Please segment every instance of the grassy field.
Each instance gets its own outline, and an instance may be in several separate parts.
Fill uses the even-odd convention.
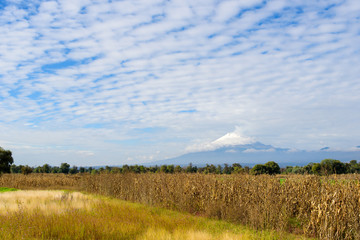
[[[289,232],[324,239],[334,240],[341,239],[360,239],[360,175],[336,175],[330,176],[298,175],[278,176],[258,175],[260,176],[244,175],[167,174],[105,174],[85,174],[68,175],[58,174],[32,174],[28,175],[16,174],[3,174],[0,178],[0,186],[24,189],[68,189],[106,196],[131,202],[139,203],[149,206],[160,207],[207,218],[223,220],[260,230],[271,229],[280,232]]]
[[[193,216],[188,214],[126,202],[118,199],[79,193],[79,192],[27,190],[29,191],[4,191],[0,195],[0,239],[146,239],[150,240],[175,239],[192,239],[196,240],[215,239],[229,240],[234,239],[305,239],[305,238],[289,234],[272,231],[257,231],[241,226],[222,221]]]

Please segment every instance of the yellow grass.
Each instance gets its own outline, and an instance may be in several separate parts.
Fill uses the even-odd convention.
[[[6,192],[0,194],[0,214],[3,215],[20,211],[25,212],[35,212],[40,211],[46,214],[60,214],[67,210],[72,209],[90,209],[95,200],[87,195],[77,192],[53,191],[47,191],[29,190],[27,191]]]
[[[306,239],[297,236],[271,231],[256,231],[240,226],[221,221],[211,220],[182,213],[127,202],[115,199],[73,192],[53,191],[32,191],[5,192],[0,194],[0,239],[113,239],[178,240],[182,239],[195,240],[213,240],[218,239],[222,240],[243,239]]]
[[[189,213],[199,216],[229,221],[233,223],[249,226],[257,230],[270,229],[281,232],[285,231],[329,240],[346,239],[360,239],[360,175],[356,174],[325,176],[323,177],[306,175],[272,176],[262,175],[258,176],[244,175],[169,174],[86,174],[69,175],[59,174],[36,174],[26,175],[18,174],[3,174],[0,178],[0,187],[12,187],[22,189],[70,189],[108,196],[127,201]],[[280,182],[280,178],[286,179]]]
[[[16,174],[3,174],[0,178],[0,187],[11,187],[23,189],[69,189],[109,196],[128,201],[185,212],[195,215],[224,220],[239,224],[247,225],[259,230],[266,229],[272,229],[280,232],[285,231],[331,240],[344,239],[360,239],[360,175],[336,175],[327,177],[294,175],[290,176],[280,176],[287,179],[281,183],[278,176],[222,175],[180,174],[98,174],[94,175],[86,174],[69,175],[59,174],[32,174],[28,175]]]

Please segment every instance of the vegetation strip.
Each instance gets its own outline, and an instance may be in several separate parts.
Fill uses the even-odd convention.
[[[73,192],[55,191],[40,191],[33,190],[29,191],[9,192],[0,195],[0,206],[6,205],[8,210],[0,209],[0,239],[7,239],[122,239],[200,239],[207,239],[211,240],[220,239],[306,239],[306,238],[284,233],[272,231],[256,231],[237,225],[222,221],[212,220],[183,213],[131,203],[116,199]]]
[[[0,172],[29,174],[34,173],[62,173],[66,174],[89,173],[93,174],[106,173],[134,173],[138,174],[143,173],[164,173],[168,174],[181,173],[192,173],[215,174],[249,174],[256,175],[267,174],[271,175],[280,174],[309,174],[320,175],[343,174],[347,174],[360,173],[360,164],[356,160],[352,160],[348,163],[342,163],[341,161],[333,159],[325,159],[318,163],[310,163],[302,167],[298,166],[286,166],[285,168],[281,168],[276,162],[270,161],[264,164],[256,164],[251,168],[248,166],[243,166],[239,163],[219,165],[207,164],[203,167],[199,167],[191,164],[182,167],[178,165],[165,165],[148,167],[140,165],[124,165],[121,167],[112,167],[108,166],[96,168],[90,167],[80,167],[74,166],[70,167],[69,163],[63,163],[59,166],[51,166],[47,163],[42,166],[34,167],[12,164],[11,166],[9,163],[6,171],[0,168]]]
[[[296,175],[271,176],[267,175],[240,175],[168,174],[111,174],[77,174],[73,175],[57,174],[33,174],[29,175],[15,174],[3,174],[0,178],[0,186],[12,187],[20,189],[69,189],[109,196],[123,200],[185,212],[195,215],[224,220],[258,229],[272,229],[278,231],[287,231],[321,239],[360,239],[360,179],[360,175],[334,175],[330,176]]]

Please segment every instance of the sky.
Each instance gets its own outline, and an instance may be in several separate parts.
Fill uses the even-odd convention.
[[[360,1],[356,0],[169,0],[62,0],[56,1],[34,0],[0,0],[0,146],[12,151],[15,163],[36,166],[45,164],[59,165],[63,162],[79,166],[137,164],[179,156],[190,151],[198,151],[224,136],[227,142],[233,135],[238,142],[254,141],[294,149],[317,150],[325,147],[342,150],[351,149],[360,145]]]

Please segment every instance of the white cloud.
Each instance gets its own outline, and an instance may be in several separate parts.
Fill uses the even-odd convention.
[[[237,151],[233,149],[229,149],[231,150],[227,150],[224,152],[231,153],[237,153]]]
[[[0,112],[1,139],[21,144],[16,146],[43,146],[46,150],[72,142],[73,154],[77,151],[88,151],[97,146],[91,161],[103,159],[101,153],[108,152],[107,161],[117,163],[128,159],[146,159],[139,156],[152,156],[156,159],[179,154],[191,142],[209,142],[196,147],[212,149],[225,144],[240,143],[243,139],[233,132],[218,141],[211,141],[231,127],[241,125],[246,132],[260,141],[274,145],[300,149],[318,149],[325,145],[347,148],[358,145],[357,140],[360,136],[358,125],[359,114],[360,70],[359,46],[359,4],[354,1],[269,1],[265,4],[260,1],[181,1],[164,2],[155,0],[143,2],[129,1],[115,2],[78,0],[80,1],[37,1],[9,2],[0,11]],[[115,151],[106,140],[120,138],[124,140],[133,138],[131,128],[163,127],[167,132],[153,133],[154,141],[148,146],[124,147],[121,143]],[[101,130],[83,128],[94,123],[103,124]],[[153,154],[154,149],[161,150],[161,154]],[[126,148],[125,153],[118,157],[120,151]],[[21,161],[28,159],[25,153]],[[101,131],[100,137],[93,134]],[[63,161],[59,156],[54,161]]]
[[[91,156],[95,155],[93,152],[89,151],[77,151],[76,153],[80,155],[89,156]]]
[[[242,152],[246,153],[250,153],[265,152],[275,152],[275,149],[274,148],[266,149],[257,149],[249,148],[251,149],[247,149]]]

